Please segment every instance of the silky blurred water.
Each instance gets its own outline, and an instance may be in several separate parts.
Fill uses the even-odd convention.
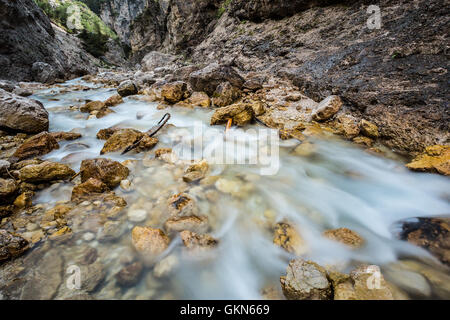
[[[176,255],[181,262],[164,283],[170,298],[209,299],[260,299],[263,286],[275,283],[284,271],[291,256],[272,244],[272,233],[267,226],[279,221],[288,221],[296,225],[308,248],[304,257],[324,265],[338,264],[344,267],[354,260],[383,266],[396,261],[403,256],[431,258],[426,251],[397,239],[396,222],[410,218],[450,214],[449,195],[450,179],[438,175],[415,173],[406,170],[403,163],[371,154],[345,141],[312,139],[316,149],[312,157],[303,157],[293,154],[292,150],[300,142],[292,140],[281,142],[279,171],[274,175],[261,175],[259,165],[215,165],[210,163],[211,173],[248,187],[250,191],[238,197],[222,193],[216,202],[208,201],[194,186],[189,193],[197,200],[201,213],[210,217],[212,227],[211,234],[221,242],[208,258],[198,259],[183,255],[179,239],[175,238],[166,255]],[[98,157],[104,141],[96,139],[96,134],[100,129],[117,126],[147,131],[168,111],[172,116],[167,130],[156,135],[161,140],[156,148],[173,147],[175,152],[180,151],[184,143],[198,139],[194,132],[199,123],[204,133],[209,132],[203,142],[203,150],[214,145],[224,128],[210,128],[209,120],[213,111],[175,107],[157,111],[157,104],[125,98],[126,102],[111,109],[115,112],[103,118],[86,120],[87,115],[68,108],[72,105],[79,105],[86,100],[104,100],[115,94],[115,90],[92,86],[91,90],[60,93],[48,90],[36,93],[33,97],[43,102],[50,114],[50,131],[74,131],[84,134],[81,139],[60,143],[61,148],[47,155],[47,159],[67,163],[78,171],[81,160]],[[133,193],[117,193],[126,198],[129,206],[145,198],[146,203],[156,202],[152,196],[164,188],[179,191],[180,179],[165,163],[149,169],[140,163],[132,171]],[[365,246],[357,251],[323,238],[323,230],[346,227],[358,232],[365,240]],[[70,199],[71,187],[63,184],[38,193],[37,202],[50,203]],[[144,160],[153,153],[146,154],[108,154],[104,156],[119,161],[130,159]],[[233,132],[244,141],[255,141],[254,131],[233,128]],[[120,243],[130,247],[130,229],[139,223],[124,221],[128,230]],[[96,243],[97,250],[117,250],[117,244]],[[146,293],[147,287],[141,283],[133,290]],[[103,289],[96,295],[100,298],[108,297]],[[86,84],[78,79],[65,85]],[[252,129],[268,129],[254,125]],[[274,215],[268,218],[267,211]],[[149,218],[153,214],[149,208]]]

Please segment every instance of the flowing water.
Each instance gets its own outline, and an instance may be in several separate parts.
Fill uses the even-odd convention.
[[[220,176],[223,187],[220,192],[214,185],[185,184],[181,179],[185,166],[176,165],[153,159],[155,153],[106,154],[105,157],[120,161],[139,160],[130,164],[131,190],[116,189],[116,194],[126,199],[128,204],[119,220],[122,228],[121,235],[116,241],[97,241],[103,225],[87,218],[100,214],[86,204],[92,212],[86,214],[87,222],[72,226],[74,238],[69,244],[61,244],[66,254],[88,247],[95,247],[108,274],[100,287],[92,294],[95,298],[164,299],[178,298],[201,299],[260,299],[262,289],[269,285],[279,286],[278,278],[285,272],[290,255],[273,244],[273,225],[281,221],[288,221],[297,227],[305,243],[305,257],[322,265],[336,264],[348,272],[355,261],[387,266],[404,257],[419,259],[433,259],[426,251],[398,239],[399,221],[415,217],[443,215],[450,212],[449,197],[450,179],[436,175],[413,173],[405,169],[402,162],[373,155],[343,140],[313,140],[315,147],[314,155],[309,157],[296,156],[292,151],[299,142],[292,140],[280,142],[279,168],[276,174],[261,175],[261,165],[236,164],[232,165],[210,163],[210,176]],[[168,127],[157,135],[160,141],[155,148],[172,147],[179,157],[189,161],[189,154],[181,152],[188,142],[199,140],[199,128],[203,131],[202,150],[220,148],[224,142],[227,151],[234,139],[222,139],[223,127],[213,129],[208,125],[212,110],[175,107],[164,110],[157,110],[157,104],[125,98],[125,103],[112,108],[115,112],[103,118],[86,120],[87,115],[68,108],[88,100],[104,100],[115,94],[115,90],[96,86],[74,79],[63,86],[79,84],[91,86],[90,90],[59,93],[60,87],[37,92],[33,97],[43,102],[50,114],[50,131],[74,131],[84,134],[81,139],[60,143],[61,148],[47,155],[46,159],[66,163],[77,171],[83,159],[98,157],[104,141],[96,139],[96,133],[101,129],[117,125],[145,131],[154,126],[167,111],[172,115]],[[177,261],[168,275],[162,277],[150,267],[135,287],[120,290],[115,283],[114,275],[121,267],[123,258],[132,251],[131,230],[136,224],[162,228],[163,222],[165,199],[179,192],[186,192],[195,200],[200,214],[208,216],[211,228],[209,233],[219,241],[219,246],[199,258],[185,253],[180,239],[175,235],[169,248],[162,257],[161,269]],[[324,238],[321,233],[326,229],[347,227],[359,233],[366,241],[361,249],[353,250]],[[70,199],[72,183],[56,184],[38,193],[35,202],[50,206]],[[241,144],[256,145],[258,129],[268,130],[255,124],[250,130],[232,128],[232,134]],[[147,211],[147,220],[139,223],[128,221],[126,211],[140,209]],[[87,231],[95,234],[94,240],[83,236]]]

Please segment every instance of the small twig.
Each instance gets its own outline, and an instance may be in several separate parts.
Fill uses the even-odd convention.
[[[7,174],[15,181],[17,181],[16,178],[12,175],[8,169],[8,168],[5,167]]]
[[[71,177],[69,181],[72,181],[81,174],[81,171],[79,172],[72,177]]]

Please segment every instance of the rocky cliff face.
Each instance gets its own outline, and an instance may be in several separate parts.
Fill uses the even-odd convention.
[[[383,142],[394,149],[410,152],[420,151],[427,145],[449,143],[450,112],[448,106],[448,45],[443,38],[448,20],[449,11],[439,0],[423,1],[383,0],[378,2],[382,18],[380,29],[368,29],[367,21],[373,13],[367,13],[368,5],[367,1],[269,1],[255,0],[245,1],[235,0],[230,3],[213,30],[195,50],[191,57],[194,62],[201,63],[216,61],[224,61],[232,63],[245,72],[254,71],[276,75],[290,80],[309,96],[318,101],[331,94],[341,95],[345,102],[346,110],[357,117],[369,119],[379,125]]]
[[[0,0],[0,32],[2,36],[0,40],[0,76],[5,79],[33,81],[38,80],[33,72],[33,64],[38,63],[46,67],[48,73],[53,75],[50,80],[58,78],[65,79],[72,77],[94,72],[94,58],[82,50],[78,39],[57,28],[53,28],[49,19],[38,7],[33,0],[20,0],[14,1]]]
[[[145,0],[108,0],[102,2],[99,7],[99,15],[102,20],[107,23],[109,27],[115,31],[124,45],[130,45],[130,26],[135,19],[144,11],[147,1]]]

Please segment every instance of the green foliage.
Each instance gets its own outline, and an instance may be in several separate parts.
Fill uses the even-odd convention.
[[[232,0],[225,0],[222,4],[217,13],[217,17],[220,18],[226,10],[230,4],[231,4]]]
[[[107,43],[109,39],[117,40],[119,37],[89,8],[91,7],[99,12],[101,3],[105,0],[99,0],[68,1],[62,2],[58,0],[54,1],[55,5],[53,7],[49,2],[49,0],[34,0],[38,5],[54,23],[62,27],[71,33],[77,33],[79,38],[82,40],[84,49],[96,57],[104,55],[107,50]],[[80,14],[79,17],[79,23],[82,29],[74,30],[70,30],[68,21],[71,17],[68,15],[72,13],[68,9],[72,6],[76,6],[77,10]]]

